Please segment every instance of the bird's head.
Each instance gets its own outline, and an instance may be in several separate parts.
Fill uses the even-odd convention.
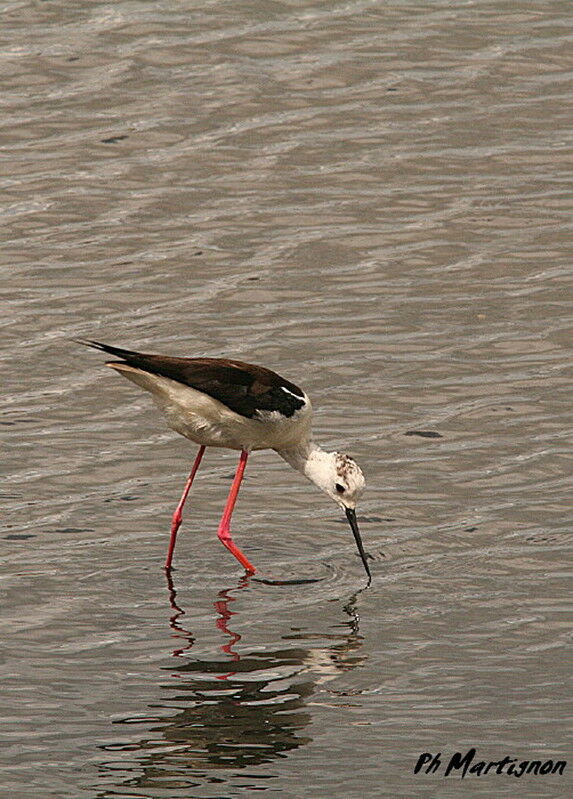
[[[323,452],[312,479],[342,510],[354,509],[365,487],[365,479],[362,471],[354,459],[344,453],[336,452]]]
[[[355,509],[357,501],[360,497],[365,487],[365,479],[362,471],[354,459],[344,453],[334,452],[330,453],[317,448],[312,453],[307,462],[304,470],[307,477],[329,496],[345,513],[353,533],[363,563],[369,578],[371,577],[358,526]]]

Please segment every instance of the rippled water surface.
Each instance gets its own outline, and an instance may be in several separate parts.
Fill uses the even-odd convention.
[[[1,553],[3,795],[10,797],[193,799],[245,797],[567,797],[567,776],[449,776],[413,772],[419,754],[477,749],[479,759],[568,759],[568,618],[565,614],[566,556],[571,540],[571,394],[570,103],[571,5],[565,0],[455,2],[279,1],[33,3],[15,0],[1,5],[0,85],[2,268],[3,459]],[[231,451],[208,451],[186,511],[170,583],[162,570],[172,512],[196,450],[167,429],[146,395],[102,366],[103,358],[71,341],[81,336],[171,354],[227,356],[265,364],[304,386],[313,398],[317,440],[356,455],[369,481],[358,515],[375,579],[368,590],[350,531],[336,508],[270,451],[253,454],[234,519],[235,537],[266,578],[316,581],[276,586],[246,578],[214,534],[237,458]]]

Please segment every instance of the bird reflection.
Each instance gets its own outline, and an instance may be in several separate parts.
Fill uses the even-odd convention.
[[[154,791],[167,791],[211,781],[215,771],[225,781],[224,772],[269,763],[306,744],[311,740],[307,731],[311,722],[311,710],[308,700],[324,683],[359,665],[365,659],[359,653],[362,644],[355,595],[343,606],[345,617],[337,626],[342,629],[310,633],[291,631],[283,636],[284,647],[262,650],[259,645],[250,652],[243,637],[240,655],[234,648],[241,637],[233,628],[233,619],[239,615],[238,594],[249,589],[250,578],[245,576],[234,586],[219,591],[213,601],[215,626],[225,637],[219,648],[222,654],[211,658],[192,658],[195,634],[183,623],[186,615],[173,583],[172,574],[167,573],[171,613],[169,624],[178,645],[171,653],[179,661],[165,669],[175,680],[161,685],[163,696],[143,718],[125,719],[117,723],[124,725],[145,724],[146,736],[127,744],[101,747],[109,752],[127,748],[136,761],[135,770],[123,786]],[[102,765],[103,772],[117,774],[118,762]],[[165,718],[166,710],[177,712]]]

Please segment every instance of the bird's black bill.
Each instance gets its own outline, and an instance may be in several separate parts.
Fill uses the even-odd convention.
[[[355,510],[352,508],[346,508],[345,512],[354,536],[360,556],[369,579],[369,584],[371,580],[371,573],[367,561],[367,557],[364,549],[357,522]]]

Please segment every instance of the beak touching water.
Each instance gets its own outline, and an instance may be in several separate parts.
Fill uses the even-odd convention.
[[[358,526],[355,510],[352,508],[345,508],[345,512],[354,536],[358,550],[368,577],[368,585],[371,581],[371,573],[367,561],[367,557],[363,545]]]

